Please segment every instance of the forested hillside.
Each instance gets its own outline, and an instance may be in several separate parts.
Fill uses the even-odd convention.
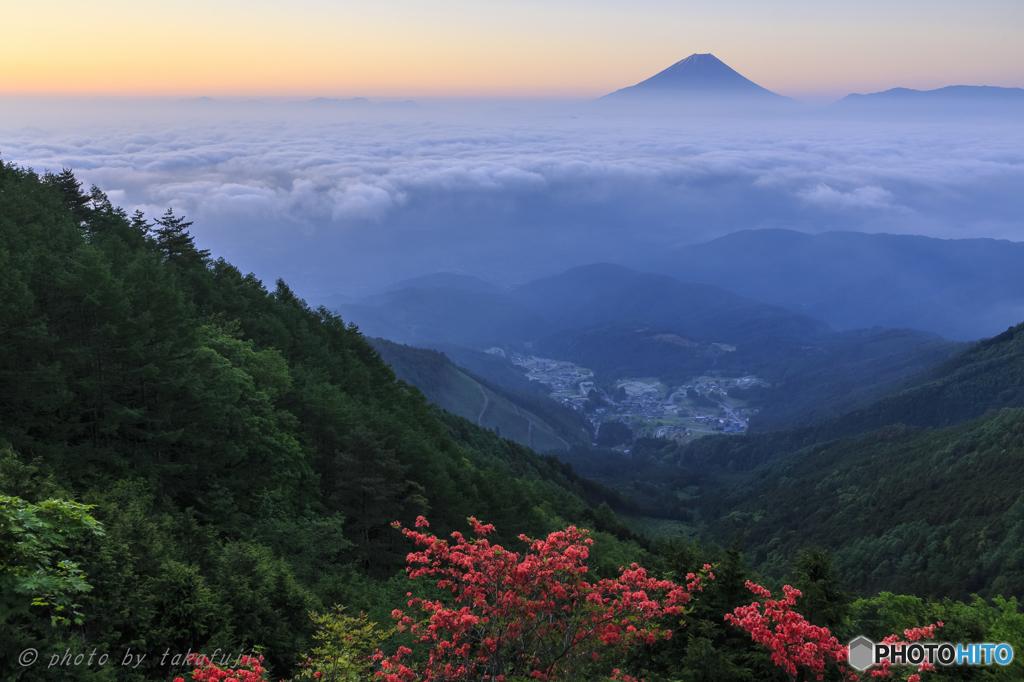
[[[1024,407],[1024,322],[992,338],[979,341],[948,360],[914,378],[908,388],[884,397],[870,405],[829,422],[823,427],[836,436],[860,433],[885,425],[899,422],[924,427],[940,427],[959,423],[980,416],[989,410],[1011,407]]]
[[[927,432],[897,424],[860,438],[841,440],[808,447],[759,470],[747,480],[702,502],[702,510],[710,521],[709,535],[725,539],[743,533],[743,546],[751,563],[770,573],[783,574],[800,549],[810,542],[833,550],[841,573],[851,587],[864,591],[910,592],[931,598],[1006,595],[1020,595],[1024,589],[1024,495],[1019,482],[1024,479],[1024,410],[1006,409],[961,426]]]
[[[308,610],[335,603],[387,612],[390,598],[405,592],[384,582],[403,565],[407,545],[388,524],[426,514],[440,531],[462,527],[470,514],[495,522],[504,541],[522,532],[538,535],[589,517],[601,502],[629,506],[616,494],[577,478],[570,469],[430,405],[419,390],[400,381],[356,329],[325,309],[311,310],[279,280],[274,289],[195,248],[185,221],[169,212],[153,223],[112,206],[98,188],[84,194],[71,172],[46,176],[4,164],[0,179],[0,492],[33,501],[53,497],[91,503],[106,535],[91,538],[72,552],[94,589],[80,597],[86,624],[58,630],[28,612],[2,619],[4,659],[29,645],[187,650],[206,643],[264,645],[273,668],[285,673],[308,646]],[[641,551],[608,535],[601,546],[612,553]],[[142,664],[135,680],[154,672]]]

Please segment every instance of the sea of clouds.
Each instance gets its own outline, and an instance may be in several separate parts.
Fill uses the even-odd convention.
[[[192,103],[90,103],[54,100],[46,102],[0,102],[0,152],[3,160],[39,170],[71,167],[86,186],[96,184],[129,213],[139,208],[154,218],[170,207],[193,221],[197,243],[268,281],[281,277],[314,303],[336,292],[357,295],[398,280],[443,269],[477,275],[499,284],[512,284],[588,262],[612,261],[644,269],[664,265],[676,249],[741,229],[781,227],[811,232],[842,230],[1024,240],[1024,124],[1008,120],[861,120],[822,115],[761,119],[645,118],[601,115],[578,105],[433,105],[405,111],[372,106],[356,110],[288,105]]]

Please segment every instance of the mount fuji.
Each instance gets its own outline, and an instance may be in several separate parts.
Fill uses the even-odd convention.
[[[779,95],[751,81],[727,65],[712,54],[693,54],[651,77],[635,85],[620,89],[602,97],[598,101],[625,103],[632,100],[682,101],[687,102],[706,100],[770,103],[795,102],[790,98]]]

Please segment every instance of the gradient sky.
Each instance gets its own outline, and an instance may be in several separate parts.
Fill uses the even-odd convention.
[[[711,52],[764,87],[801,99],[820,100],[900,86],[925,89],[957,84],[1024,87],[1024,3],[1019,0],[864,0],[832,2],[817,0],[717,0],[713,2],[642,0],[627,3],[604,0],[384,0],[372,3],[337,0],[93,0],[53,0],[45,4],[4,2],[4,39],[0,43],[0,95],[67,95],[264,97],[515,96],[593,97],[635,83],[693,53]]]

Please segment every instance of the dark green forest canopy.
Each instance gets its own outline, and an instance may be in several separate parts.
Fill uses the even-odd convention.
[[[799,549],[811,542],[834,550],[837,565],[850,586],[864,592],[880,591],[909,592],[923,596],[964,598],[973,593],[985,595],[1020,595],[1024,589],[1024,425],[1024,410],[1007,408],[972,422],[940,430],[923,430],[903,425],[888,426],[870,435],[810,446],[760,469],[703,504],[712,537],[728,538],[742,532],[744,549],[752,563],[771,573],[783,574]]]

